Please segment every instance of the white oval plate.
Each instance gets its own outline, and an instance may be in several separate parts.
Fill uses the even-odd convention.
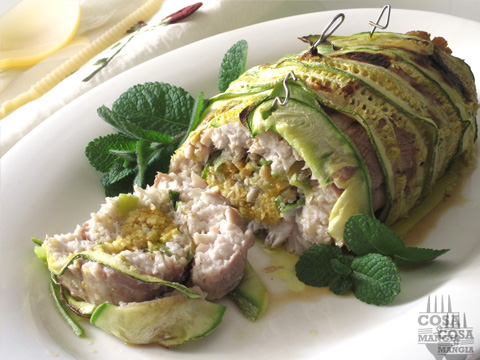
[[[223,322],[216,331],[207,337],[172,350],[166,350],[156,346],[128,346],[86,323],[87,337],[82,339],[72,334],[56,312],[47,292],[48,274],[43,264],[35,258],[30,238],[71,231],[98,209],[104,198],[99,182],[101,176],[90,167],[84,155],[84,149],[90,140],[113,130],[96,115],[96,109],[103,104],[109,105],[130,86],[149,81],[162,81],[186,88],[195,98],[201,90],[211,97],[217,92],[216,81],[223,54],[236,40],[245,39],[249,42],[248,67],[277,59],[286,53],[299,52],[307,47],[297,37],[320,32],[338,11],[303,15],[264,23],[229,32],[200,41],[162,56],[122,74],[86,94],[57,113],[29,134],[1,159],[1,279],[0,308],[1,312],[0,355],[1,359],[49,359],[53,357],[64,359],[148,359],[166,357],[173,359],[297,359],[312,358],[429,359],[433,358],[420,337],[425,319],[436,320],[431,316],[421,316],[427,309],[428,295],[433,306],[437,299],[439,312],[442,300],[460,314],[472,331],[471,348],[480,354],[480,250],[480,192],[478,188],[480,177],[478,169],[467,176],[452,203],[435,211],[422,246],[437,248],[451,248],[450,252],[423,268],[402,272],[402,292],[391,305],[382,307],[367,305],[350,296],[335,296],[327,291],[313,292],[311,298],[291,295],[289,299],[271,307],[262,319],[255,323],[250,323],[242,317],[232,304],[225,302],[229,307]],[[420,29],[447,38],[456,56],[467,60],[476,75],[480,79],[480,63],[478,52],[479,23],[434,13],[393,9],[389,31],[401,32]],[[347,18],[336,34],[345,35],[369,30],[368,20],[376,19],[379,9],[354,9],[343,11]]]

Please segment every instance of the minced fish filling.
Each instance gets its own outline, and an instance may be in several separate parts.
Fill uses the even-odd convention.
[[[230,122],[217,127],[209,126],[201,127],[201,132],[177,152],[172,159],[171,170],[177,172],[195,173],[201,176],[210,187],[219,189],[221,193],[248,221],[249,228],[259,237],[265,237],[265,244],[269,247],[277,247],[285,243],[288,250],[300,254],[309,246],[318,243],[330,244],[332,240],[328,233],[329,215],[342,190],[334,186],[321,187],[309,167],[297,152],[286,141],[273,131],[268,131],[252,137],[248,129],[240,122]]]
[[[148,208],[138,208],[131,211],[126,215],[120,227],[119,233],[113,241],[100,243],[93,249],[103,251],[112,254],[117,254],[125,250],[136,251],[144,250],[153,251],[165,249],[165,243],[171,240],[174,235],[179,232],[176,226],[168,216],[161,210],[152,204]]]
[[[287,177],[272,173],[269,162],[262,158],[254,155],[249,155],[245,160],[233,162],[229,160],[214,161],[207,165],[203,174],[206,181],[210,186],[218,186],[223,196],[229,199],[234,207],[238,209],[242,215],[250,219],[260,221],[266,224],[274,224],[280,221],[282,217],[281,208],[287,203],[294,202],[297,198],[297,189],[289,184]]]

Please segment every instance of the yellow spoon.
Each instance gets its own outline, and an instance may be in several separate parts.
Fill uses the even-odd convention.
[[[75,36],[80,20],[80,6],[78,0],[22,0],[0,17],[0,69],[34,65],[65,45]]]

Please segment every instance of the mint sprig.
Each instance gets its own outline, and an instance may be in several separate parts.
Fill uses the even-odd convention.
[[[143,187],[154,182],[156,172],[168,172],[171,157],[177,148],[183,144],[191,132],[196,129],[201,121],[203,112],[208,105],[202,91],[196,100],[184,89],[169,84],[156,82],[149,82],[131,87],[114,102],[111,108],[103,106],[97,109],[98,116],[115,128],[116,133],[94,139],[86,146],[85,153],[91,165],[105,176],[100,180],[106,196],[115,196],[121,193],[130,193],[135,184]],[[218,83],[220,87],[226,89],[228,85],[245,71],[247,48],[247,41],[241,40],[232,46],[225,55],[220,69]],[[191,10],[197,10],[198,6]]]
[[[218,88],[220,92],[225,92],[232,81],[236,80],[241,74],[245,71],[248,47],[248,43],[244,40],[240,40],[231,47],[224,56],[220,69],[218,79]]]
[[[155,175],[158,171],[167,172],[171,156],[188,134],[198,123],[198,119],[192,124],[192,116],[198,118],[204,106],[203,93],[201,97],[202,101],[198,102],[184,89],[164,83],[153,82],[132,86],[114,102],[111,109],[105,106],[100,107],[97,112],[102,119],[114,127],[117,133],[97,138],[90,142],[85,149],[85,153],[91,165],[98,171],[104,173],[101,183],[105,191],[106,196],[115,196],[121,193],[131,192],[134,184],[144,187],[153,182]]]
[[[448,249],[437,250],[415,247],[406,247],[401,238],[396,235],[394,231],[374,217],[362,214],[358,214],[350,217],[345,226],[344,235],[344,240],[348,249],[358,255],[364,255],[370,253],[377,253],[391,257],[396,264],[401,267],[416,266],[432,260],[448,251]]]
[[[402,240],[387,226],[371,216],[365,215],[353,215],[346,223],[344,234],[344,239],[347,250],[328,245],[313,245],[301,255],[295,267],[297,278],[307,285],[321,287],[329,287],[334,294],[342,294],[352,291],[357,298],[369,304],[385,305],[391,302],[399,294],[401,289],[400,284],[401,280],[398,267],[417,266],[434,259],[449,250],[439,250],[411,247],[406,247]]]
[[[311,246],[301,255],[295,267],[297,278],[307,285],[321,287],[329,287],[332,292],[338,295],[353,291],[355,296],[362,301],[370,304],[385,305],[392,301],[400,291],[400,278],[398,270],[394,263],[387,257],[379,254],[368,254],[363,256],[355,257],[345,253],[339,247],[321,244]]]

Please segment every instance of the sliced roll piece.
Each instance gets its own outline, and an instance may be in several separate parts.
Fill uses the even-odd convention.
[[[176,290],[192,296],[203,296],[210,300],[223,297],[240,283],[244,272],[247,251],[253,244],[254,239],[251,231],[247,229],[237,210],[231,207],[227,199],[214,189],[206,189],[206,184],[199,176],[166,175],[160,173],[154,185],[143,189],[136,187],[134,192],[107,199],[98,212],[92,214],[90,219],[71,233],[46,237],[43,244],[49,269],[58,281],[68,292],[72,298],[96,305],[106,302],[116,305],[123,303],[140,302],[154,299]],[[203,294],[196,294],[188,288],[197,285]]]

